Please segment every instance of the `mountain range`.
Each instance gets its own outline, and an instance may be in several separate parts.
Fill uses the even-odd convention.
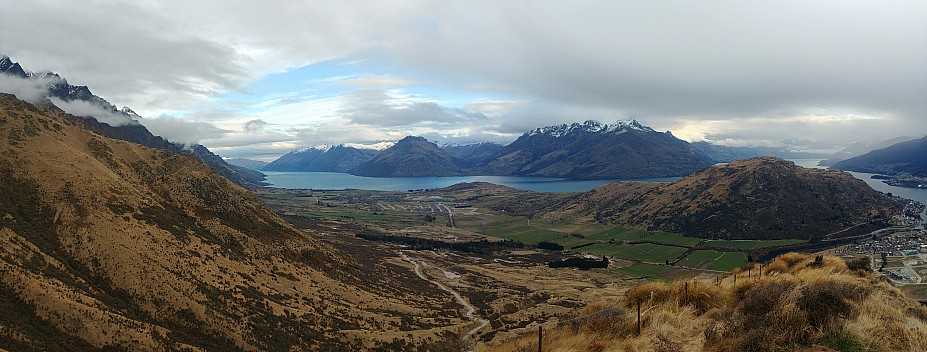
[[[262,169],[269,171],[324,171],[347,172],[358,176],[393,177],[483,175],[502,175],[559,177],[578,179],[616,179],[682,176],[712,165],[714,161],[700,153],[687,143],[666,132],[657,132],[632,119],[611,124],[602,124],[596,121],[550,126],[529,131],[510,144],[503,146],[493,143],[439,146],[420,137],[410,136],[396,143],[391,147],[378,153],[364,153],[353,148],[339,147],[310,148],[286,154]],[[318,160],[347,160],[341,167],[318,167]],[[354,154],[346,155],[349,150]]]
[[[888,175],[907,174],[922,177],[927,177],[927,137],[924,137],[894,144],[884,148],[871,151],[865,154],[844,160],[833,164],[833,168],[845,170]]]
[[[493,159],[473,169],[476,174],[563,177],[577,179],[619,179],[682,176],[705,168],[715,163],[692,148],[688,143],[677,138],[668,132],[657,132],[632,119],[611,124],[601,124],[595,121],[587,121],[583,123],[565,124],[536,129],[524,134],[516,140],[502,149]]]
[[[85,116],[84,123],[86,127],[106,136],[176,153],[193,155],[227,178],[240,186],[251,187],[262,185],[265,176],[258,171],[229,164],[200,144],[188,145],[173,143],[153,134],[138,121],[141,117],[127,107],[119,109],[104,99],[93,94],[87,86],[77,86],[69,84],[67,80],[52,72],[37,73],[24,70],[20,64],[12,61],[8,56],[0,56],[0,74],[5,74],[17,79],[32,81],[45,90],[42,94],[40,104],[53,105],[57,102],[64,105],[75,102],[81,102],[90,106],[92,110],[99,111],[92,116]]]
[[[440,147],[449,153],[474,165],[479,165],[487,162],[496,156],[504,147],[496,143],[490,142],[480,142],[482,143],[477,143],[462,145],[445,145]]]
[[[872,151],[889,147],[895,144],[915,139],[911,137],[898,137],[887,140],[875,142],[856,142],[820,161],[818,165],[821,166],[831,166],[841,161],[845,160],[868,153]]]
[[[391,147],[377,154],[372,158],[350,170],[350,174],[372,177],[412,177],[435,176],[463,176],[472,164],[440,148],[435,144],[421,137],[409,136],[397,142]]]
[[[242,167],[253,170],[259,170],[267,165],[269,163],[262,161],[244,158],[229,158],[224,160],[231,165]]]
[[[369,160],[379,153],[378,151],[369,149],[361,149],[349,146],[341,145],[334,146],[324,146],[308,148],[291,152],[286,154],[262,167],[261,169],[267,171],[287,171],[310,172],[339,172],[344,173],[349,171]]]

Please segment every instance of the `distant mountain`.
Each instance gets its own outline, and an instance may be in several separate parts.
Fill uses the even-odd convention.
[[[544,127],[526,133],[500,151],[496,157],[475,169],[475,174],[562,177],[578,179],[618,179],[680,176],[704,169],[715,162],[701,154],[686,142],[675,137],[669,132],[657,132],[632,119],[609,125],[593,121]]]
[[[20,79],[31,80],[47,89],[44,105],[52,105],[56,99],[64,103],[77,102],[84,102],[100,111],[100,113],[84,119],[86,127],[109,137],[133,142],[149,147],[167,150],[172,152],[193,155],[236,184],[246,187],[251,187],[263,184],[265,176],[257,171],[229,164],[203,146],[198,144],[189,146],[173,143],[154,135],[138,122],[140,116],[127,107],[119,109],[104,99],[93,94],[87,86],[76,86],[69,84],[67,80],[52,72],[35,73],[24,70],[19,63],[15,63],[9,57],[4,56],[0,58],[0,74],[5,74]]]
[[[263,167],[269,163],[263,161],[255,160],[244,158],[230,158],[224,160],[231,165],[245,168],[253,170],[259,170]]]
[[[349,172],[354,175],[374,177],[413,177],[436,176],[453,176],[464,175],[470,166],[466,161],[440,148],[435,144],[421,137],[410,136],[398,141],[395,145],[381,152],[369,160],[359,165]]]
[[[882,149],[874,150],[865,154],[835,163],[832,168],[844,170],[889,175],[907,174],[920,177],[927,177],[927,137],[898,143]]]
[[[334,146],[323,146],[308,148],[291,152],[286,154],[266,165],[262,170],[267,171],[287,171],[310,172],[347,172],[367,161],[374,157],[380,151],[368,149],[360,149],[353,147],[341,145]]]
[[[899,143],[916,139],[912,137],[899,137],[879,142],[857,142],[821,161],[818,165],[821,166],[831,166],[841,161],[865,154],[874,150],[882,149],[893,145]]]
[[[695,237],[721,239],[828,239],[859,233],[851,231],[839,232],[855,225],[887,226],[885,221],[893,215],[900,215],[909,201],[873,190],[864,182],[842,171],[802,168],[789,161],[776,158],[765,157],[735,161],[727,165],[714,166],[671,183],[643,182],[621,182],[611,183],[567,199],[543,205],[533,210],[529,206],[512,203],[499,205],[510,212],[521,213],[529,212],[548,220],[585,217],[598,221],[654,230],[667,231]]]
[[[483,143],[478,143],[463,145],[448,145],[441,147],[446,151],[474,165],[478,165],[487,162],[496,156],[504,147],[496,143],[490,142],[481,142]]]
[[[702,141],[690,143],[694,148],[716,162],[723,163],[750,158],[767,156],[788,159],[811,159],[824,157],[825,154],[809,152],[798,152],[790,150],[786,148],[762,147],[732,147],[708,143]]]

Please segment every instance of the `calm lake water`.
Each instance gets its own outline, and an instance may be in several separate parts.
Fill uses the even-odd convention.
[[[428,189],[445,187],[464,182],[487,182],[520,189],[542,192],[577,192],[586,191],[604,184],[621,180],[574,180],[558,178],[507,176],[422,177],[394,178],[361,177],[343,173],[315,172],[264,172],[267,176],[267,182],[276,187],[295,189],[320,189],[333,190],[356,189],[386,191],[405,191],[415,189]],[[870,177],[874,174],[850,172],[856,177],[864,181],[871,187],[881,192],[890,193],[927,204],[927,189],[908,188],[892,186]],[[797,166],[823,168],[818,166],[819,159],[792,159]],[[672,182],[680,178],[677,177],[666,178],[638,179],[642,181]],[[923,217],[927,220],[927,211]]]
[[[317,172],[277,172],[263,171],[267,176],[266,182],[275,187],[294,189],[317,189],[334,190],[355,189],[385,191],[404,191],[416,189],[424,189],[441,188],[464,182],[487,182],[519,189],[543,192],[577,192],[586,191],[604,184],[620,180],[575,180],[559,178],[508,176],[472,176],[450,177],[417,177],[395,178],[362,177],[343,173]],[[680,179],[678,176],[668,178],[661,178],[641,179],[645,181],[670,182]]]

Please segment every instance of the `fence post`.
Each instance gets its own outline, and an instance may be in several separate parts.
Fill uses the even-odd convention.
[[[736,286],[737,276],[737,274],[735,274],[733,280],[733,286]]]
[[[538,328],[538,352],[542,352],[543,334],[541,325],[539,325]]]
[[[687,305],[688,301],[689,284],[687,280],[685,283],[685,290],[684,301]]]

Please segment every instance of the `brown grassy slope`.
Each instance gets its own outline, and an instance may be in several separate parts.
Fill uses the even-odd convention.
[[[906,202],[899,198],[893,198],[872,189],[862,181],[845,172],[829,170],[803,168],[781,159],[765,157],[736,161],[726,165],[712,167],[671,183],[622,182],[605,185],[539,211],[546,219],[581,218],[679,233],[695,237],[753,239],[809,238],[828,234],[871,221],[883,221],[892,215],[901,213]]]
[[[584,308],[575,318],[554,326],[545,326],[544,351],[871,351],[927,351],[927,310],[868,270],[868,263],[850,263],[854,270],[838,257],[814,257],[791,253],[783,256],[763,267],[752,268],[751,272],[738,272],[736,283],[733,275],[717,280],[662,282],[645,283],[629,290],[624,297],[614,297]],[[526,334],[489,347],[485,350],[498,351],[537,351],[537,334]],[[637,333],[637,302],[641,303],[642,328],[639,337]]]
[[[265,207],[253,194],[229,182],[194,158],[107,138],[81,128],[79,119],[54,108],[37,107],[0,94],[0,294],[0,307],[13,314],[0,314],[0,348],[16,350],[81,350],[109,346],[131,350],[162,350],[184,348],[218,350],[354,349],[372,344],[367,340],[343,341],[345,330],[370,331],[435,330],[455,322],[456,312],[448,312],[449,320],[429,308],[443,302],[443,294],[424,292],[400,284],[376,285],[374,276],[385,273],[372,268],[361,269],[354,261],[319,243],[314,238],[289,226]]]

